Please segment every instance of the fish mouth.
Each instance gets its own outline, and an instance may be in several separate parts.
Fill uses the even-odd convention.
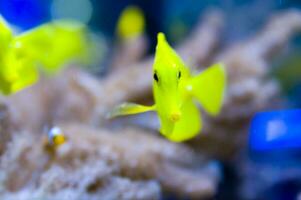
[[[179,112],[175,112],[171,114],[170,117],[169,117],[172,122],[176,122],[180,120],[181,116],[181,113]]]

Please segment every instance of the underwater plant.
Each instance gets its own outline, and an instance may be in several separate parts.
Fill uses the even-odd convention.
[[[200,113],[194,101],[196,99],[208,113],[214,116],[218,114],[221,108],[223,100],[226,83],[226,76],[224,68],[221,63],[215,64],[194,77],[188,68],[174,50],[168,44],[163,33],[158,33],[158,41],[153,68],[153,91],[155,104],[152,106],[147,106],[131,103],[124,103],[114,108],[109,114],[109,118],[124,115],[135,114],[150,111],[156,111],[158,114],[161,126],[160,131],[164,136],[170,140],[177,142],[184,141],[192,138],[200,132],[202,125]]]
[[[10,94],[18,91],[35,83],[38,79],[38,67],[47,73],[53,73],[62,67],[68,60],[75,60],[84,62],[88,62],[88,47],[85,35],[85,28],[82,24],[71,21],[65,21],[63,20],[51,22],[25,32],[19,35],[14,35],[11,29],[2,17],[0,17],[0,46],[1,44],[0,59],[1,64],[0,73],[0,91],[4,94]]]

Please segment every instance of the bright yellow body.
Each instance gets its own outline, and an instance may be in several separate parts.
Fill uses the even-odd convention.
[[[59,21],[46,24],[16,36],[12,32],[4,20],[5,19],[0,18],[0,61],[1,65],[0,72],[0,91],[5,94],[10,94],[18,91],[36,82],[38,78],[38,72],[37,67],[41,67],[45,72],[54,72],[62,66],[67,61],[76,59],[86,62],[88,58],[87,44],[84,27],[80,24],[73,22],[63,21]]]
[[[139,36],[139,35],[143,34],[145,25],[145,22],[143,13],[141,9],[135,6],[127,6],[122,12],[119,18],[117,25],[117,33],[118,37],[124,40]]]
[[[149,107],[135,104],[128,104],[126,103],[114,109],[110,116],[113,116],[132,114],[149,111],[157,111],[161,125],[160,132],[167,138],[176,142],[184,141],[192,138],[200,132],[202,125],[200,112],[194,100],[197,100],[208,113],[212,115],[217,115],[221,109],[226,82],[226,77],[223,65],[219,63],[212,66],[195,76],[192,75],[181,59],[169,45],[166,40],[164,34],[160,33],[158,35],[158,41],[153,68],[153,90],[155,105]]]

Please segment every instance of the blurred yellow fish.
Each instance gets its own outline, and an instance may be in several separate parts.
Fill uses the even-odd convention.
[[[132,103],[125,103],[113,109],[112,113],[109,113],[109,117],[113,117],[150,111],[156,111],[158,114],[161,126],[160,131],[165,137],[172,141],[179,142],[193,138],[200,132],[202,125],[201,116],[196,104],[194,102],[196,99],[208,113],[214,116],[220,112],[223,100],[226,83],[226,76],[224,67],[221,63],[215,64],[194,77],[185,65],[182,60],[168,44],[163,33],[158,33],[158,41],[153,68],[153,91],[155,104],[152,106],[145,106]]]
[[[139,7],[133,6],[127,6],[122,12],[117,23],[117,36],[122,39],[127,39],[141,35],[144,31],[145,23],[144,16],[142,11]]]
[[[73,60],[87,62],[88,58],[88,50],[84,26],[78,23],[69,21],[57,21],[45,24],[33,29],[19,35],[14,35],[8,25],[2,17],[0,17],[0,61],[1,65],[0,72],[0,91],[5,94],[11,94],[31,85],[37,81],[38,77],[38,72],[37,67],[41,67],[45,71],[49,73],[54,72],[69,60]]]

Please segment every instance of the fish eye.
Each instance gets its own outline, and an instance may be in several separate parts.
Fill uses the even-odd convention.
[[[156,71],[153,76],[154,80],[156,80],[158,82],[159,81]]]
[[[182,78],[181,77],[181,71],[179,71],[178,74],[178,79]]]

